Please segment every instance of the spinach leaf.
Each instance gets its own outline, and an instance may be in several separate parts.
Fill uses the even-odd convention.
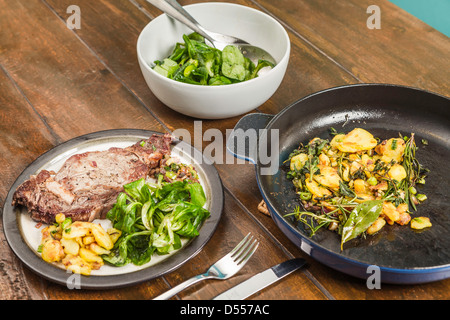
[[[161,64],[157,64],[154,68],[155,71],[166,77],[170,78],[179,67],[177,63],[173,60],[169,58],[165,58]]]
[[[231,81],[231,80],[223,76],[214,76],[216,77],[212,77],[208,82],[209,85],[224,85],[233,83]]]
[[[355,238],[367,230],[372,224],[379,216],[381,212],[382,208],[383,200],[374,200],[370,201],[366,201],[358,205],[353,209],[348,218],[343,226],[341,238],[341,250],[343,250],[344,243],[350,240]]]
[[[257,77],[259,71],[263,68],[267,67],[271,67],[272,68],[276,66],[272,63],[266,60],[259,60],[257,65],[252,71],[249,77],[249,79],[252,79]]]
[[[234,46],[228,45],[223,49],[222,54],[222,60],[223,58],[222,67],[222,71],[223,75],[229,78],[234,79],[241,81],[245,80],[245,62],[246,62],[244,57],[238,48]]]
[[[123,232],[109,255],[102,256],[104,260],[113,265],[120,266],[130,263],[141,265],[149,261],[154,253],[161,254],[167,254],[182,247],[181,237],[190,238],[198,236],[201,224],[210,216],[210,212],[203,207],[206,203],[206,198],[203,188],[200,183],[187,180],[165,183],[159,177],[158,182],[154,185],[149,184],[143,179],[132,182],[124,186],[124,191],[119,195],[113,208],[108,212],[107,217],[115,227]]]
[[[195,205],[199,207],[203,207],[206,202],[206,197],[202,186],[198,183],[187,184],[187,188],[190,194],[191,201],[190,202]]]

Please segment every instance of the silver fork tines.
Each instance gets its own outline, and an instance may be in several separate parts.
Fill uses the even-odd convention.
[[[210,267],[206,273],[198,275],[187,280],[155,298],[153,300],[166,300],[188,287],[199,281],[209,279],[227,279],[234,275],[245,265],[256,250],[258,248],[259,242],[255,239],[249,233],[236,247]]]
[[[238,265],[242,263],[246,263],[247,261],[252,255],[256,250],[259,244],[257,240],[256,239],[252,242],[253,238],[254,237],[249,234],[230,252],[230,255]]]

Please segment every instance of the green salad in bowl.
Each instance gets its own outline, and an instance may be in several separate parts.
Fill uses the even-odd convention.
[[[259,72],[262,68],[269,67],[273,68],[274,64],[266,60],[259,60],[256,65],[249,59],[244,56],[236,46],[228,45],[222,51],[208,45],[202,36],[194,32],[188,35],[183,35],[183,43],[177,42],[172,52],[166,59],[154,61],[154,70],[165,77],[181,82],[199,85],[225,85],[249,80],[257,77]]]

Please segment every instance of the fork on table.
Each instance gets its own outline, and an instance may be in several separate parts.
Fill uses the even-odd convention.
[[[166,300],[170,298],[186,288],[200,281],[208,279],[218,279],[222,280],[230,278],[238,272],[247,262],[256,250],[259,244],[259,242],[249,233],[234,249],[211,266],[206,273],[195,276],[189,279],[153,299],[156,300]]]

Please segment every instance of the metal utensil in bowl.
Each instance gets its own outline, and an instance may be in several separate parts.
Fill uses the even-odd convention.
[[[246,57],[250,59],[253,63],[257,64],[258,60],[266,60],[276,65],[276,62],[270,53],[260,47],[254,46],[243,40],[235,37],[210,31],[206,29],[193,17],[175,0],[146,0],[150,3],[171,17],[186,25],[188,27],[202,36],[208,41],[217,49],[222,50],[228,45],[236,46],[242,53]]]

